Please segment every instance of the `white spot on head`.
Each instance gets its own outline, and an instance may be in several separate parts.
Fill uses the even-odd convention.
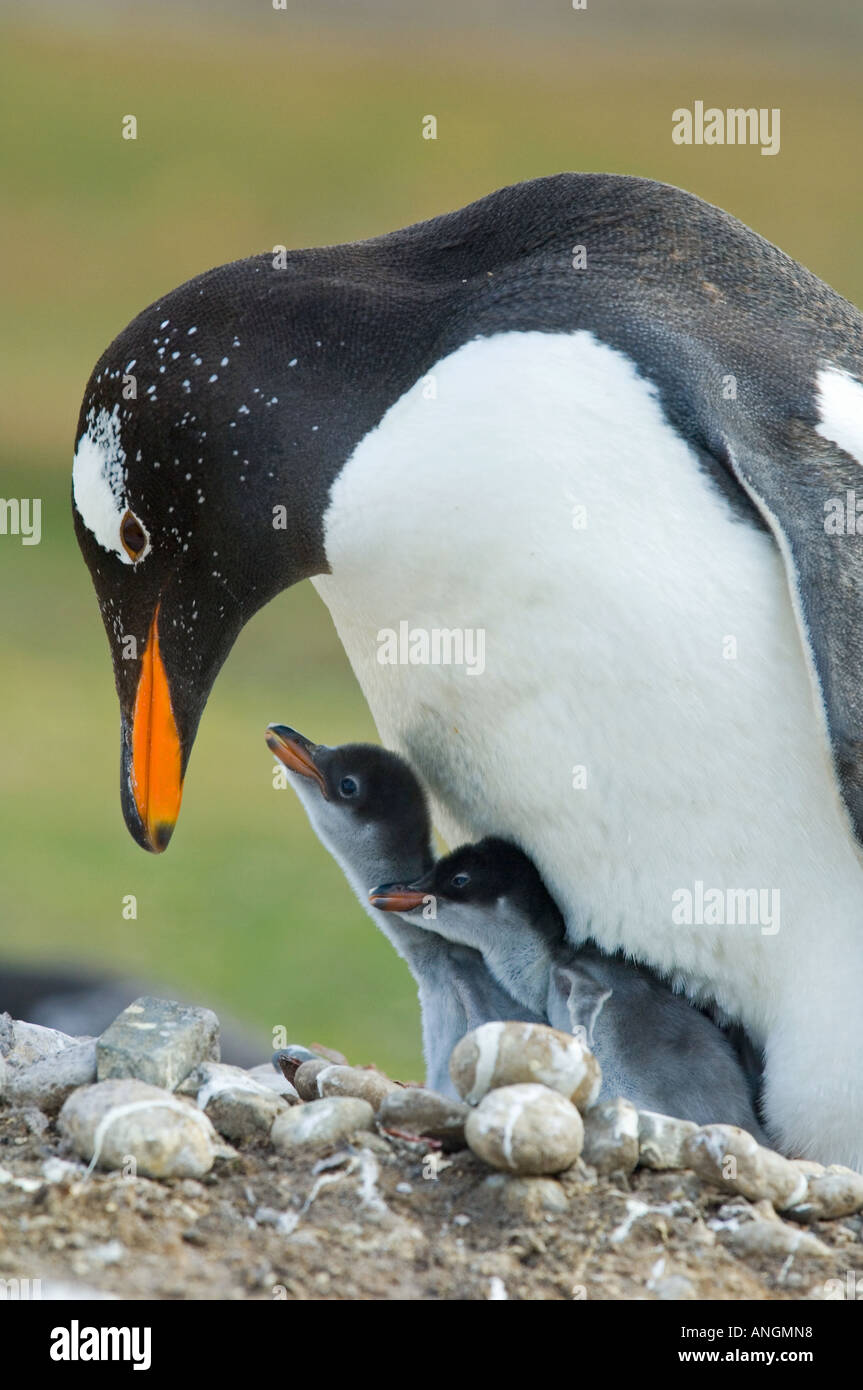
[[[120,438],[119,408],[116,404],[110,416],[105,408],[89,410],[87,429],[79,441],[73,465],[73,498],[76,509],[87,528],[104,549],[116,555],[126,564],[134,563],[121,542],[120,527],[125,513],[130,509],[126,492],[126,457]],[[145,547],[138,557],[138,563],[150,552],[150,541],[144,525],[140,523],[147,538]]]
[[[863,464],[863,385],[853,377],[844,372],[833,368],[819,371],[816,380],[820,421],[816,428],[817,433],[837,444],[854,458],[859,463]]]

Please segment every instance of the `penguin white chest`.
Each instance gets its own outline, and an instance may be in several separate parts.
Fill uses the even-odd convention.
[[[654,389],[623,355],[583,333],[510,333],[467,343],[401,398],[355,452],[334,486],[324,530],[331,574],[314,581],[330,610],[385,742],[405,753],[434,795],[441,830],[451,843],[489,833],[509,835],[532,855],[561,905],[574,939],[590,933],[608,949],[621,947],[717,998],[763,1037],[794,977],[806,968],[813,919],[829,893],[836,907],[836,960],[825,947],[824,971],[838,970],[842,950],[863,951],[863,931],[852,908],[863,880],[843,814],[778,552],[769,536],[736,516],[662,412]]]

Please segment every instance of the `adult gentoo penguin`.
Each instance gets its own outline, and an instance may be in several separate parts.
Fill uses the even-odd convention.
[[[494,834],[514,840],[533,858],[577,941],[583,933],[678,977],[693,996],[712,999],[766,1048],[765,1111],[772,1138],[787,1151],[863,1166],[863,681],[863,555],[853,519],[840,536],[831,522],[863,476],[863,317],[815,277],[725,213],[671,187],[621,176],[561,175],[503,189],[466,208],[367,242],[246,260],[210,271],[160,299],[120,334],[95,367],[82,404],[74,469],[74,521],[111,643],[122,713],[122,801],[130,831],[145,848],[163,849],[176,819],[188,756],[206,695],[242,624],[281,589],[309,577],[325,599],[386,744],[405,755],[431,792],[437,824],[450,844]],[[484,636],[483,667],[425,661],[422,640],[392,664],[381,638],[409,631]]]

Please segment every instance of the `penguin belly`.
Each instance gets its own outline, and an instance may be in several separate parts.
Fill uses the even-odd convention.
[[[623,950],[676,980],[695,998],[713,1000],[767,1049],[765,1104],[770,1135],[788,1151],[863,1166],[863,1084],[857,1063],[863,1039],[863,871],[833,776],[825,726],[804,654],[779,553],[770,535],[735,513],[660,407],[657,390],[623,354],[581,333],[509,333],[470,342],[434,367],[432,398],[425,378],[398,401],[359,445],[334,485],[324,524],[330,574],[316,579],[384,740],[407,758],[431,791],[438,827],[450,845],[492,834],[513,838],[533,858],[564,914],[573,943],[591,936],[607,951]],[[461,664],[457,642],[434,641],[434,632],[462,633]]]

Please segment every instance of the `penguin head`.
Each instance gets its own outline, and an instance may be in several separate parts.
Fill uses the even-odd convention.
[[[370,902],[384,910],[436,917],[447,931],[461,921],[465,930],[458,935],[471,945],[474,941],[478,922],[482,919],[487,932],[496,917],[510,925],[521,922],[532,930],[539,930],[553,943],[563,941],[565,934],[563,918],[532,860],[510,841],[496,837],[490,837],[473,844],[463,846],[441,859],[421,878],[407,885],[384,885],[370,893]]]
[[[318,835],[339,860],[354,863],[364,861],[412,863],[418,865],[429,862],[431,829],[425,794],[411,769],[399,755],[375,745],[350,744],[333,747],[315,744],[286,725],[270,725],[265,738],[272,752],[284,765]]]
[[[321,522],[328,482],[316,451],[323,447],[310,423],[310,392],[297,386],[284,348],[274,348],[263,256],[201,276],[144,311],[117,337],[94,368],[83,399],[76,436],[72,496],[75,532],[95,587],[111,649],[121,710],[123,811],[130,832],[141,846],[157,852],[166,847],[178,814],[185,771],[201,712],[219,669],[244,623],[278,592],[301,579],[326,570]]]

